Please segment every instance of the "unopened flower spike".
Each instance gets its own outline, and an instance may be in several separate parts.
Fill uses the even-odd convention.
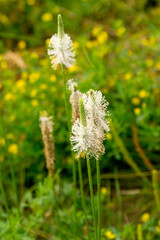
[[[83,127],[87,127],[87,124],[85,110],[84,105],[81,97],[79,100],[80,117],[80,122]]]
[[[50,176],[52,177],[54,174],[55,169],[54,162],[55,158],[54,153],[54,143],[52,134],[53,130],[53,125],[52,116],[48,117],[48,115],[46,111],[42,111],[41,113],[40,111],[40,126],[42,134],[42,136],[44,144],[44,150],[46,161],[46,167],[48,170]]]
[[[72,93],[75,92],[78,85],[76,81],[77,80],[71,79],[69,80],[68,80],[67,84],[66,84],[68,88]]]
[[[63,22],[61,15],[59,13],[58,18],[58,34],[53,35],[50,40],[49,46],[48,53],[50,57],[53,68],[56,69],[58,64],[63,65],[64,65],[68,68],[74,66],[75,62],[75,53],[73,50],[73,43],[69,35],[64,33],[64,29]]]
[[[72,106],[72,123],[73,123],[78,119],[76,118],[80,118],[79,104],[79,100],[82,96],[82,93],[80,91],[76,90],[78,85],[76,81],[74,79],[70,79],[69,81],[68,79],[67,85],[68,89],[72,92],[71,93],[70,99],[69,99]]]

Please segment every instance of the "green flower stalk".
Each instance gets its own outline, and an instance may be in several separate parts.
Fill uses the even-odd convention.
[[[58,34],[55,34],[51,37],[49,45],[48,54],[50,57],[52,65],[52,66],[55,70],[60,63],[62,73],[63,87],[65,99],[64,98],[67,118],[68,127],[69,133],[70,135],[71,129],[70,113],[68,103],[68,98],[66,88],[65,74],[65,70],[64,67],[68,68],[74,66],[75,62],[75,53],[73,50],[73,43],[69,35],[64,33],[64,27],[62,18],[60,14],[58,16]],[[76,230],[76,166],[73,154],[72,152],[73,172],[74,192],[74,212],[75,232]]]
[[[100,91],[89,90],[86,94],[83,94],[79,101],[80,117],[75,122],[72,127],[72,132],[71,141],[73,146],[73,150],[78,153],[79,157],[83,153],[84,156],[86,156],[87,165],[89,182],[91,199],[92,211],[93,217],[96,236],[96,239],[101,240],[101,202],[100,179],[100,155],[104,154],[104,147],[103,142],[105,138],[105,132],[109,131],[108,121],[106,121],[105,117],[110,114],[105,110],[107,110],[108,104],[102,95]],[[98,200],[98,222],[97,217],[95,212],[95,208],[93,190],[93,186],[91,173],[90,158],[93,157],[96,159],[97,178]],[[98,230],[97,227],[97,221],[98,223]]]

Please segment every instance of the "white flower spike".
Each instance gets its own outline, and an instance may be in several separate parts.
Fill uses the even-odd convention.
[[[107,115],[106,111],[108,104],[102,95],[100,91],[96,91],[90,90],[87,94],[83,94],[82,99],[80,99],[79,103],[80,115],[80,119],[78,118],[72,127],[72,133],[71,140],[73,147],[73,151],[77,152],[80,157],[81,153],[88,154],[90,158],[91,157],[96,157],[94,158],[99,159],[100,155],[104,154],[105,150],[103,143],[105,139],[105,132],[108,132],[109,130],[108,122],[105,120],[105,116]]]
[[[58,18],[58,34],[53,35],[50,40],[49,46],[48,53],[51,59],[51,63],[52,63],[54,69],[56,69],[58,64],[63,65],[64,65],[68,68],[74,66],[75,62],[75,53],[73,50],[73,43],[69,35],[64,33],[63,22],[61,15],[59,13]]]

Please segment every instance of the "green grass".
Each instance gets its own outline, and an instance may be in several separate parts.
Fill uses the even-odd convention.
[[[88,239],[87,232],[86,217],[90,234],[90,238],[94,238],[94,225],[92,219],[92,209],[90,201],[86,161],[81,159],[81,165],[83,176],[83,186],[78,177],[78,162],[75,161],[76,173],[73,180],[77,182],[76,191],[73,195],[72,159],[68,135],[67,118],[64,101],[63,85],[61,69],[53,70],[47,55],[48,40],[57,30],[57,14],[62,13],[65,26],[65,32],[69,34],[74,42],[77,62],[76,66],[65,72],[65,81],[71,78],[78,79],[78,87],[81,92],[85,92],[90,89],[101,90],[106,99],[110,103],[109,107],[111,123],[111,130],[106,136],[105,146],[106,152],[101,160],[101,239],[132,240],[158,240],[160,235],[159,211],[159,173],[151,169],[160,169],[159,156],[159,98],[160,58],[159,50],[160,34],[158,17],[160,12],[160,5],[149,6],[148,1],[94,1],[63,1],[58,4],[50,0],[43,1],[33,0],[0,2],[0,52],[0,105],[3,121],[0,126],[0,239],[7,240],[14,239],[18,240],[57,239]],[[39,113],[45,109],[49,115],[54,115],[54,124],[55,158],[56,174],[54,178],[54,186],[47,173],[39,123]],[[94,203],[97,203],[96,163],[90,160],[93,180]],[[70,92],[66,91],[66,104],[70,107],[68,100]],[[75,210],[74,197],[76,193],[76,215],[73,219]],[[76,233],[73,227],[75,223],[76,218]],[[96,204],[95,215],[98,210]]]

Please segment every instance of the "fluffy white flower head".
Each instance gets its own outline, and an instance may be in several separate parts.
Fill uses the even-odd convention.
[[[58,15],[58,34],[53,35],[50,40],[48,52],[49,56],[50,56],[52,65],[54,69],[56,69],[58,64],[63,65],[64,65],[68,68],[72,67],[75,63],[75,53],[73,50],[73,43],[69,35],[64,33],[63,27],[63,23],[61,15]]]
[[[107,133],[110,129],[109,128],[109,122],[108,122],[105,117],[110,114],[109,113],[107,110],[107,108],[109,104],[105,99],[105,98],[100,91],[89,90],[85,95],[84,93],[82,98],[85,106],[85,107],[88,117],[92,123],[93,122],[99,129],[101,128],[104,133],[104,129]]]
[[[67,84],[66,84],[68,88],[72,93],[75,92],[76,89],[78,85],[76,81],[73,79],[69,79],[71,80],[68,80]]]
[[[72,127],[72,133],[71,140],[73,147],[73,151],[77,152],[79,156],[80,156],[82,152],[89,155],[89,157],[93,157],[97,159],[101,156],[100,155],[104,154],[105,150],[103,143],[105,139],[105,132],[108,132],[109,130],[108,122],[105,120],[105,116],[107,115],[106,111],[108,104],[105,99],[102,95],[100,91],[95,91],[91,90],[85,94],[83,94],[82,99],[81,98],[79,103],[80,111],[80,119],[77,119],[73,126]]]

